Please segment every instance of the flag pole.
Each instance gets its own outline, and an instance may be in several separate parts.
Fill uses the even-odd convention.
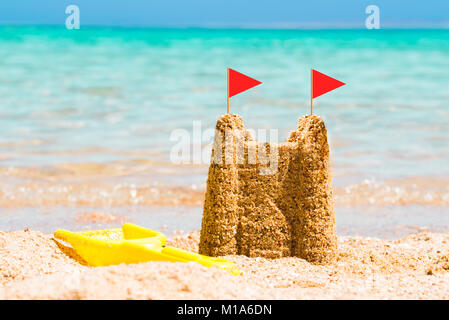
[[[313,113],[313,69],[311,69],[311,116]]]
[[[229,115],[229,68],[227,68],[227,112]]]

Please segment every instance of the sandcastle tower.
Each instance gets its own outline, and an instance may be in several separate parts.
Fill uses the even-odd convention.
[[[227,114],[220,117],[216,126],[215,141],[209,170],[203,216],[199,250],[201,254],[216,256],[235,254],[273,258],[288,256],[296,256],[314,263],[327,263],[334,259],[337,246],[336,228],[329,165],[329,147],[327,141],[327,133],[323,120],[315,114],[299,118],[297,130],[291,132],[286,142],[273,144],[257,142],[244,127],[243,120],[237,115]],[[263,155],[275,155],[276,171],[261,173],[271,165],[262,161]]]

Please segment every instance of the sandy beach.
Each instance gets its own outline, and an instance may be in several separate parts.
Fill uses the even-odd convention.
[[[449,233],[417,233],[395,241],[355,237],[339,237],[336,263],[324,266],[311,264],[302,259],[292,257],[276,259],[250,258],[243,256],[225,256],[235,262],[242,272],[242,276],[235,276],[218,269],[204,267],[194,263],[151,262],[138,264],[103,267],[87,267],[69,248],[59,245],[50,235],[28,230],[0,233],[0,299],[445,299],[449,298]],[[188,250],[197,251],[199,242],[199,230],[188,234],[170,238],[167,244]]]
[[[388,12],[385,30],[364,29],[367,8],[332,10],[330,5],[313,2],[306,11],[289,3],[271,8],[237,4],[239,9],[180,3],[177,8],[185,22],[168,23],[174,16],[173,6],[105,5],[98,11],[81,6],[81,29],[66,29],[64,7],[45,1],[25,12],[19,5],[0,5],[0,64],[0,300],[45,299],[371,299],[449,299],[449,137],[448,74],[449,32],[445,18],[441,30],[430,20],[416,28],[401,24],[412,18],[408,13],[394,18],[393,4],[382,4],[379,17]],[[112,247],[104,245],[85,261],[67,244],[53,238],[55,230],[79,231],[121,228],[126,222],[165,234],[169,246],[233,261],[241,272],[238,277],[218,268],[208,268],[196,263],[147,262],[136,264],[109,265],[133,256],[132,245],[111,253],[104,264],[94,262]],[[147,255],[138,249],[132,262],[156,259],[167,255]],[[325,7],[339,25],[324,29]],[[420,22],[419,15],[433,13],[425,7],[412,20]],[[118,8],[117,17],[99,11]],[[109,19],[88,24],[89,16]],[[224,20],[240,17],[235,28]],[[211,14],[215,11],[224,17],[223,24]],[[443,6],[431,6],[435,12],[447,12]],[[212,25],[201,28],[203,18]],[[138,24],[139,17],[152,25]]]

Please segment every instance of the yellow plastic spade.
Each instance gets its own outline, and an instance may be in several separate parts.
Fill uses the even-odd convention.
[[[122,228],[76,232],[72,232],[65,230],[57,230],[54,234],[55,238],[70,243],[74,250],[91,266],[101,266],[114,265],[124,263],[128,264],[153,261],[188,262],[193,261],[207,267],[216,267],[227,271],[235,275],[240,275],[240,272],[233,262],[219,258],[210,257],[172,247],[165,246],[166,242],[166,238],[162,233],[150,230],[130,223],[125,223]]]

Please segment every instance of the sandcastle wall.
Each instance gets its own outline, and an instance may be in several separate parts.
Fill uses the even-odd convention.
[[[258,143],[244,127],[242,119],[236,115],[227,114],[220,117],[216,126],[215,142],[208,177],[199,249],[202,254],[217,256],[236,254],[246,255],[250,257],[264,257],[273,258],[289,256],[296,256],[314,263],[326,263],[334,260],[337,244],[335,218],[329,166],[329,147],[327,141],[327,133],[323,120],[315,114],[299,118],[297,130],[291,132],[286,142],[278,143]],[[276,150],[277,171],[268,174],[260,174],[268,165],[259,161],[253,162],[248,160],[253,156],[254,147],[259,151],[255,154],[270,154],[270,150]]]

